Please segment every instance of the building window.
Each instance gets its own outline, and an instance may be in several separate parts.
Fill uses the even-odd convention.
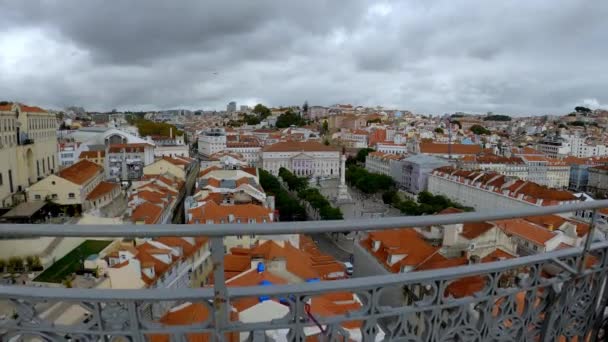
[[[0,186],[4,185],[3,184],[3,176],[1,172],[0,174]]]
[[[70,198],[75,198],[75,194],[73,193],[69,193],[68,196]]]
[[[58,195],[56,194],[52,194],[51,197],[53,199],[57,199],[58,197]]]
[[[54,181],[52,181],[51,184],[54,185],[57,183]]]
[[[38,200],[42,199],[41,198],[41,195],[35,195],[35,199]]]

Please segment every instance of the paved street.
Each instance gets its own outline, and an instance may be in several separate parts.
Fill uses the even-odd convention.
[[[353,199],[353,203],[344,203],[338,205],[342,211],[345,219],[356,219],[381,217],[400,216],[400,212],[396,209],[383,203],[380,196],[374,196],[360,193],[358,190],[349,187],[348,191]],[[331,238],[324,234],[315,234],[311,236],[316,242],[320,250],[343,262],[350,260],[350,253],[337,246]],[[337,195],[339,183],[337,179],[321,180],[319,185],[311,184],[317,186],[322,194],[328,198],[332,203]]]
[[[325,253],[332,256],[339,261],[345,262],[350,260],[350,254],[336,246],[333,242],[328,236],[323,233],[313,234],[311,236],[316,243],[320,250]]]

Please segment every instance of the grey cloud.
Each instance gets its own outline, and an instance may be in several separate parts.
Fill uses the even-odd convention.
[[[607,67],[604,20],[608,13],[608,3],[543,0],[529,2],[429,1],[337,1],[323,0],[280,2],[270,0],[209,2],[205,1],[66,1],[62,0],[0,1],[4,13],[0,25],[0,41],[8,54],[0,54],[0,97],[54,107],[76,104],[95,110],[118,108],[223,108],[229,100],[246,101],[256,98],[270,105],[309,103],[327,105],[340,102],[368,105],[386,105],[427,113],[459,111],[490,111],[520,114],[543,114],[569,111],[574,103],[593,98],[599,104],[608,103],[605,93],[608,77],[603,75]],[[22,55],[15,67],[9,59]],[[370,10],[375,6],[386,6],[381,10]]]

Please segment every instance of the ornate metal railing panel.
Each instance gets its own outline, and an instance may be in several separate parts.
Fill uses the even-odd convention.
[[[407,217],[354,221],[283,223],[268,225],[228,225],[104,226],[85,229],[81,226],[0,225],[0,233],[4,236],[189,236],[212,235],[211,244],[215,283],[214,288],[120,290],[49,288],[21,286],[0,286],[0,334],[2,341],[38,340],[55,341],[187,341],[194,337],[211,340],[238,340],[242,335],[253,341],[278,340],[305,341],[307,335],[321,331],[318,339],[330,341],[362,340],[431,341],[576,341],[593,340],[602,322],[605,308],[608,261],[608,242],[587,240],[584,246],[490,263],[476,264],[437,270],[373,276],[332,281],[284,285],[241,287],[226,287],[224,283],[223,252],[223,236],[233,234],[279,234],[292,232],[309,233],[324,231],[362,231],[395,227],[423,226],[530,216],[608,207],[608,200],[557,207],[540,208],[485,214],[474,213],[421,217]],[[261,297],[274,298],[284,306],[285,315],[274,320],[240,322],[230,312],[231,305],[241,300]],[[151,306],[169,303],[173,306],[188,302],[199,305],[211,314],[201,322],[186,326],[164,325],[151,317]],[[360,308],[338,316],[316,316],[313,320],[307,312],[307,303],[316,296],[342,292],[355,292],[362,303]],[[59,322],[43,315],[48,312],[62,313],[74,312],[72,321]],[[457,298],[448,295],[457,283],[475,294]],[[383,305],[385,296],[399,299],[391,305]]]

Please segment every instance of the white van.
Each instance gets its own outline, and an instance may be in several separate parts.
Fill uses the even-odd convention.
[[[350,276],[352,276],[354,270],[353,265],[351,262],[344,262],[345,270],[346,274]]]

